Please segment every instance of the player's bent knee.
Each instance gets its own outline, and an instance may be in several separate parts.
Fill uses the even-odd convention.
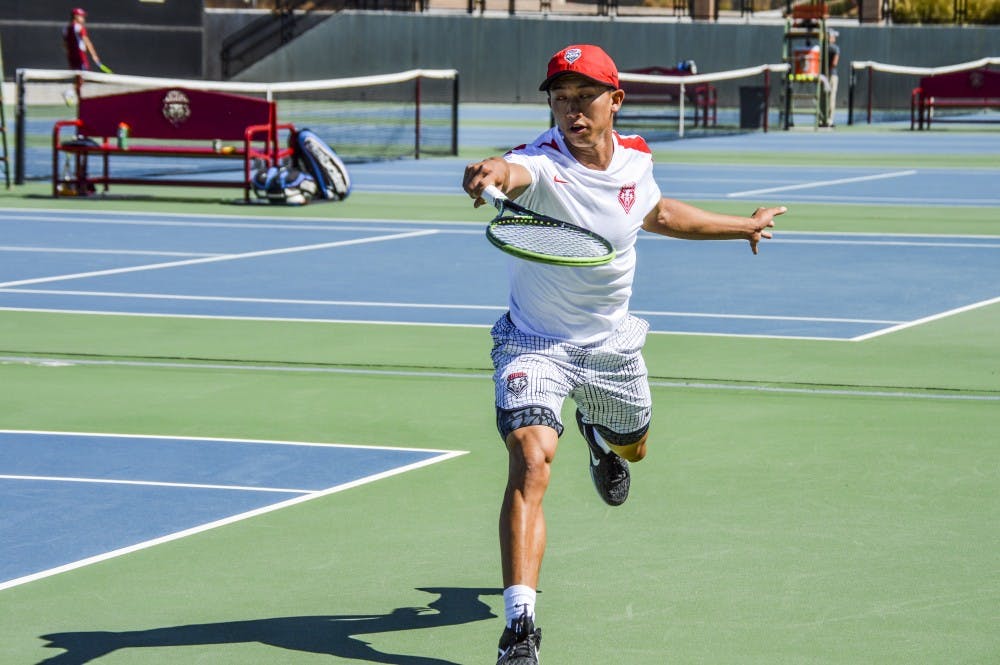
[[[620,434],[600,425],[594,425],[601,437],[605,441],[615,454],[630,462],[639,462],[646,456],[646,444],[649,428],[648,424],[640,429],[630,433]]]
[[[615,454],[630,462],[640,462],[646,455],[646,447],[645,438],[642,441],[628,446],[617,446],[613,444],[609,444],[609,446]]]

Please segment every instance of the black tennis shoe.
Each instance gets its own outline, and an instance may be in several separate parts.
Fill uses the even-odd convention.
[[[630,487],[630,473],[627,461],[612,452],[605,452],[596,442],[594,436],[594,426],[583,422],[583,418],[581,412],[577,410],[576,415],[578,426],[589,447],[589,466],[592,479],[599,495],[606,503],[612,506],[619,506],[627,500]]]
[[[538,665],[539,661],[538,656],[541,640],[541,629],[535,627],[532,619],[525,614],[513,622],[512,626],[505,628],[498,645],[499,656],[496,665]]]

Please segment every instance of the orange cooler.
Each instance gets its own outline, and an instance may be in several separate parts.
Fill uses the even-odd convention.
[[[803,75],[818,76],[820,73],[820,49],[816,46],[809,48],[801,48],[793,50],[794,73],[797,75]]]

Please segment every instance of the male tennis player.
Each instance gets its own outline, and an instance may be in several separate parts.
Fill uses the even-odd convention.
[[[624,100],[615,63],[601,48],[591,45],[571,45],[552,56],[540,90],[546,91],[556,125],[531,143],[466,167],[463,186],[479,207],[483,188],[493,184],[527,208],[592,229],[613,242],[618,256],[607,266],[569,268],[511,259],[509,310],[492,329],[497,425],[509,452],[508,480],[500,516],[500,540],[507,626],[500,640],[498,665],[535,665],[542,634],[535,626],[535,597],[547,533],[541,504],[562,428],[560,413],[565,397],[572,397],[577,405],[576,420],[590,451],[590,471],[599,495],[610,505],[621,505],[629,495],[629,464],[645,457],[652,398],[642,351],[649,324],[629,314],[628,308],[636,262],[635,242],[639,229],[677,238],[696,239],[747,239],[754,254],[761,239],[770,237],[773,218],[786,208],[758,208],[752,217],[737,217],[708,212],[662,196],[653,176],[652,157],[646,142],[638,136],[622,136],[613,130],[613,120]]]
[[[63,28],[63,43],[67,56],[68,68],[74,70],[90,70],[88,55],[93,59],[94,63],[100,66],[100,59],[92,42],[89,37],[86,26],[87,12],[81,8],[74,8],[71,12],[71,21]]]

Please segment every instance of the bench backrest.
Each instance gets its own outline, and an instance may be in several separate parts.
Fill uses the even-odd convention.
[[[77,118],[84,124],[78,132],[86,136],[114,137],[121,122],[128,124],[130,136],[142,138],[186,140],[213,140],[242,141],[246,126],[271,124],[275,123],[275,104],[264,99],[218,92],[177,88],[147,90],[80,99]]]
[[[920,88],[924,97],[961,98],[977,98],[1000,97],[1000,71],[993,71],[986,68],[976,69],[920,78]]]

